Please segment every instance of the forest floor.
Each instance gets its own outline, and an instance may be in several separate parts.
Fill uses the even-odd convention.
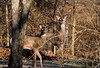
[[[69,63],[67,64],[68,61],[65,61],[67,62],[62,65],[60,65],[58,61],[51,60],[53,61],[47,60],[43,60],[43,68],[94,68],[96,66],[90,66],[87,64],[84,65],[80,64],[82,65],[77,65],[73,63],[73,65]],[[23,68],[33,68],[34,64],[33,66],[32,60],[23,60]],[[0,60],[0,68],[7,68],[8,66],[8,61],[6,60]],[[42,67],[40,65],[40,63],[38,59],[37,61],[36,65],[37,63],[37,68],[38,68]],[[96,68],[99,68],[100,66],[98,67]],[[71,63],[72,63],[72,62],[71,61]],[[77,63],[77,62],[76,61],[76,63]]]
[[[75,59],[77,60],[72,59],[74,60],[70,59],[67,59],[62,62],[62,60],[59,60],[55,57],[49,57],[42,54],[41,53],[43,60],[43,67],[46,68],[100,68],[100,62],[97,62],[95,63],[86,59],[87,60],[81,59],[82,60]],[[7,68],[8,66],[8,62],[10,53],[10,49],[8,48],[4,48],[0,47],[0,68]],[[33,61],[31,57],[31,59],[27,58],[26,57],[28,56],[24,56],[23,59],[23,68],[33,68],[34,64],[33,66]],[[40,63],[39,58],[37,58],[37,62],[36,65],[37,63],[37,68],[40,68]],[[28,52],[27,52],[28,54],[30,53]]]

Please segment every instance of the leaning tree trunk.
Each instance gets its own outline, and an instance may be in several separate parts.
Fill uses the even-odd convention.
[[[11,52],[8,66],[10,67],[8,68],[22,68],[22,57],[23,43],[24,35],[25,35],[26,21],[28,17],[30,6],[30,5],[32,1],[33,0],[12,0],[12,39]]]

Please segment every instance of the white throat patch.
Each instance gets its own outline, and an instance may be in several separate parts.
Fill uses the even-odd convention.
[[[61,24],[62,29],[64,27],[66,26],[63,24]]]
[[[44,37],[47,35],[45,34],[41,35]]]

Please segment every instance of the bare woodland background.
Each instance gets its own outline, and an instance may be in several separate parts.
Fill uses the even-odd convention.
[[[75,16],[76,23],[75,24],[75,31],[74,38],[75,36],[75,41],[72,41],[73,25],[73,0],[58,0],[57,5],[57,9],[55,15],[56,15],[64,17],[66,15],[67,15],[67,19],[66,22],[68,25],[68,41],[67,45],[64,49],[64,59],[75,59],[79,58],[80,59],[82,58],[91,60],[98,61],[100,60],[100,0],[75,0],[75,7],[76,11]],[[35,36],[35,34],[40,34],[39,25],[40,24],[42,24],[44,26],[44,30],[47,24],[52,22],[51,18],[53,18],[54,12],[54,10],[55,0],[33,0],[30,11],[27,23],[26,35],[33,36]],[[8,60],[9,58],[10,51],[9,48],[5,48],[7,44],[7,31],[9,28],[9,36],[11,39],[11,0],[8,0],[8,3],[6,3],[6,0],[0,0],[0,60]],[[71,51],[71,46],[73,42],[75,43],[74,46],[75,47],[74,54],[76,55],[72,56]],[[8,4],[8,21],[6,17],[7,16],[6,12],[6,10],[6,4]],[[7,21],[9,25],[8,27],[7,25]],[[52,29],[51,27],[51,31],[52,33]]]

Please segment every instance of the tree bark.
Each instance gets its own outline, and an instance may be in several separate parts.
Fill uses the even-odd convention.
[[[7,48],[9,45],[9,25],[8,14],[8,0],[6,2],[6,19],[7,31]]]
[[[26,27],[26,22],[28,18],[30,7],[30,3],[31,5],[32,0],[12,0],[12,39],[11,52],[8,66],[10,67],[8,68],[22,68],[22,57],[23,43],[24,45],[23,41],[25,33]]]

